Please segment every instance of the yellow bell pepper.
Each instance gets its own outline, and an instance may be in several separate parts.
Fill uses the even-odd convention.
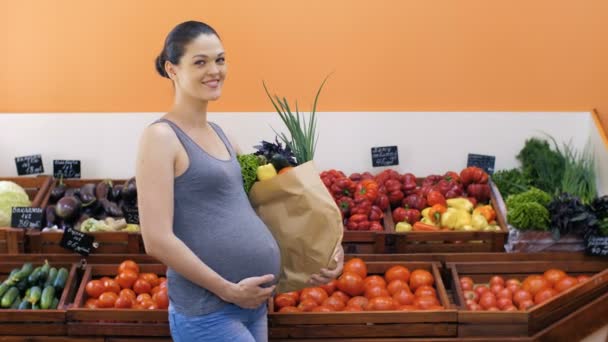
[[[397,225],[395,227],[395,232],[408,232],[412,231],[412,225],[405,221],[404,221],[397,223]]]
[[[425,224],[434,226],[439,227],[439,225],[435,222],[434,222],[428,217],[424,217],[419,221]]]
[[[274,166],[271,163],[257,167],[257,176],[258,180],[262,181],[270,179],[276,176],[277,176],[277,172]]]
[[[447,228],[456,229],[460,230],[467,225],[471,225],[471,215],[467,211],[458,209],[452,207],[447,209],[446,212],[441,215],[441,226]]]
[[[472,203],[471,203],[468,199],[460,197],[462,198],[454,198],[446,200],[448,208],[453,208],[462,210],[468,213],[472,212],[474,208]]]
[[[429,214],[431,207],[426,207],[428,208],[423,209],[421,213],[422,217],[425,218],[429,218]]]
[[[473,214],[472,216],[471,225],[474,229],[479,230],[483,230],[487,227],[489,226],[488,222],[485,217],[481,214]]]
[[[484,216],[488,223],[489,222],[494,221],[496,218],[496,213],[494,209],[493,209],[491,205],[484,205],[482,206],[478,206],[478,207],[474,209],[473,214],[480,214]]]

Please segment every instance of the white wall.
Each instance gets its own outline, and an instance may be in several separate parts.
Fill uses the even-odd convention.
[[[318,129],[320,136],[315,159],[320,169],[339,168],[348,173],[367,171],[378,172],[382,168],[373,168],[371,164],[370,148],[374,146],[397,145],[399,150],[400,171],[423,175],[442,172],[452,169],[458,171],[466,165],[467,153],[491,154],[496,156],[496,170],[518,166],[515,156],[523,146],[525,139],[533,135],[542,136],[544,131],[560,141],[572,140],[575,147],[582,149],[590,136],[596,147],[599,169],[603,175],[608,169],[608,153],[597,132],[590,113],[584,112],[545,113],[475,112],[326,112],[318,114]],[[155,113],[77,114],[42,113],[38,114],[0,114],[0,176],[16,176],[14,157],[42,153],[46,173],[52,173],[52,159],[82,159],[82,178],[125,178],[133,175],[138,138],[144,127],[163,114]],[[245,152],[253,151],[252,146],[263,140],[274,140],[273,128],[281,129],[283,124],[275,113],[253,113],[210,113],[210,118],[232,134]],[[608,181],[600,180],[602,188],[605,194]]]

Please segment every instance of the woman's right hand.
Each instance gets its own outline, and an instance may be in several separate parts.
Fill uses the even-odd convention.
[[[240,307],[248,309],[253,309],[257,308],[269,299],[277,285],[273,285],[269,287],[261,287],[261,285],[266,284],[274,280],[274,277],[271,273],[263,276],[246,278],[233,286],[232,289],[225,299],[227,301],[235,304]]]

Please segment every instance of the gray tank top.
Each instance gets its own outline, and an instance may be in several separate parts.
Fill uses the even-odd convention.
[[[254,211],[244,190],[240,166],[236,158],[236,154],[220,127],[211,122],[211,126],[222,140],[230,154],[230,158],[226,160],[215,158],[205,151],[174,123],[165,119],[160,119],[154,123],[165,122],[173,129],[188,155],[189,165],[186,171],[174,179],[174,209],[173,232],[182,241],[207,265],[228,281],[236,283],[245,278],[269,274],[273,274],[278,280],[280,269],[280,254],[278,246],[271,233]],[[207,314],[218,310],[227,303],[206,289],[193,283],[169,267],[167,272],[168,292],[172,307],[178,312],[190,316]]]

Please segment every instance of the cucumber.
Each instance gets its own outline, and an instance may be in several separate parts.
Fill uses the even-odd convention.
[[[62,267],[58,271],[57,275],[53,283],[53,287],[54,286],[57,293],[60,293],[63,289],[65,287],[68,276],[68,271],[67,269]]]
[[[9,308],[12,304],[19,294],[19,290],[15,287],[11,287],[4,295],[1,300],[0,304],[2,308]]]
[[[32,304],[32,305],[31,309],[34,310],[40,310],[40,308],[39,304]]]
[[[55,267],[52,267],[49,272],[44,284],[42,285],[45,287],[51,285],[53,285],[55,279],[57,275],[58,271]]]
[[[21,303],[21,299],[18,295],[12,304],[10,308],[11,309],[18,309],[18,308]]]
[[[33,269],[33,267],[32,263],[25,263],[19,271],[14,274],[13,275],[9,280],[11,286],[12,285],[16,284],[23,280],[27,280],[28,276],[32,273]]]
[[[28,298],[28,299],[31,304],[35,304],[40,300],[42,293],[42,292],[41,288],[37,286],[33,286],[30,290],[30,295]]]
[[[49,274],[50,270],[50,265],[46,259],[44,264],[41,268],[40,277],[39,282],[40,280],[43,284],[45,282]]]
[[[10,287],[6,282],[5,282],[0,285],[0,298],[7,292]]]
[[[20,310],[31,309],[32,307],[30,302],[26,300],[28,299],[26,298],[24,298],[21,302],[18,308]]]
[[[57,309],[59,301],[57,298],[53,298],[53,301],[51,305],[50,309]]]
[[[46,287],[45,287],[42,293],[40,301],[40,305],[41,309],[49,309],[51,306],[55,297],[55,288],[52,286],[48,286]]]
[[[41,266],[37,266],[28,277],[28,279],[29,285],[33,286],[37,284],[41,274],[41,270],[42,268]]]
[[[29,286],[28,282],[27,277],[20,281],[15,285],[21,293],[22,293],[27,290],[28,286]]]
[[[10,272],[10,273],[8,278],[6,279],[9,279],[15,274],[20,271],[20,268],[16,268],[14,269]]]
[[[24,298],[27,298],[25,299],[29,298],[31,292],[31,288],[28,288],[25,293]]]

